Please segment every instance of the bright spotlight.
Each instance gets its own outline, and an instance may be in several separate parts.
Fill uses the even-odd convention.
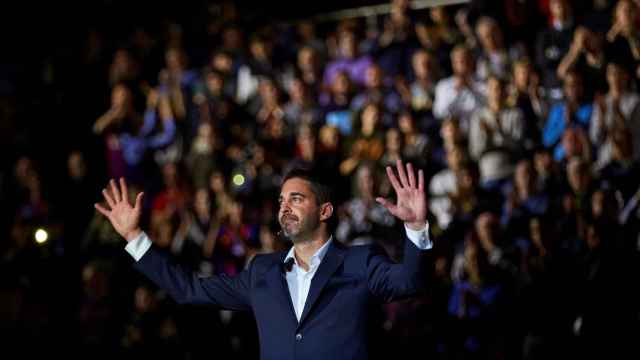
[[[232,180],[234,185],[238,186],[238,187],[243,185],[245,182],[245,177],[241,174],[237,174],[233,176]]]
[[[48,239],[48,234],[46,230],[39,228],[35,233],[35,239],[38,244],[42,244],[46,242]]]

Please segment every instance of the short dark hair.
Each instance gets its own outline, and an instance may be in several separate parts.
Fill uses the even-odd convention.
[[[328,178],[326,178],[332,174],[321,174],[308,168],[299,166],[294,166],[286,172],[281,182],[281,186],[290,179],[297,178],[307,181],[310,185],[310,188],[316,199],[316,203],[318,206],[325,203],[331,203],[334,207],[334,213],[325,221],[329,232],[334,232],[337,227],[338,223],[336,211],[337,209],[334,197],[334,193],[329,184]]]
[[[318,205],[328,202],[334,204],[333,195],[333,191],[321,175],[308,168],[302,167],[293,167],[285,174],[281,182],[281,186],[288,180],[294,178],[299,178],[309,182],[311,190],[315,197]]]

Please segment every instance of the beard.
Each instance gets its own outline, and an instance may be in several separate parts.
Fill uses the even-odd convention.
[[[281,234],[294,243],[310,240],[312,234],[318,227],[320,223],[319,216],[319,212],[315,212],[302,217],[291,214],[287,214],[283,215],[278,219],[282,230]]]

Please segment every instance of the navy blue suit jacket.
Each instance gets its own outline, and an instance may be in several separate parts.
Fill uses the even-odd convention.
[[[284,252],[256,256],[246,270],[233,277],[224,275],[202,278],[178,265],[152,246],[136,264],[136,268],[169,293],[178,303],[199,304],[213,304],[227,309],[253,311],[259,332],[261,360],[325,359],[368,359],[367,346],[368,304],[377,300],[387,302],[419,293],[424,284],[424,263],[426,252],[418,249],[410,240],[405,239],[404,261],[400,264],[393,263],[383,251],[371,246],[346,247],[333,241],[314,276],[300,321],[296,318],[285,277]]]

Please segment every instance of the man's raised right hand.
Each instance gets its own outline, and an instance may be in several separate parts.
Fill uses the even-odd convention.
[[[93,206],[101,213],[108,218],[115,230],[128,241],[135,239],[142,231],[139,226],[141,211],[142,192],[137,194],[134,207],[132,207],[128,200],[128,193],[126,181],[121,177],[119,188],[114,179],[110,181],[111,193],[106,188],[101,191],[109,209],[108,209],[97,203]]]

